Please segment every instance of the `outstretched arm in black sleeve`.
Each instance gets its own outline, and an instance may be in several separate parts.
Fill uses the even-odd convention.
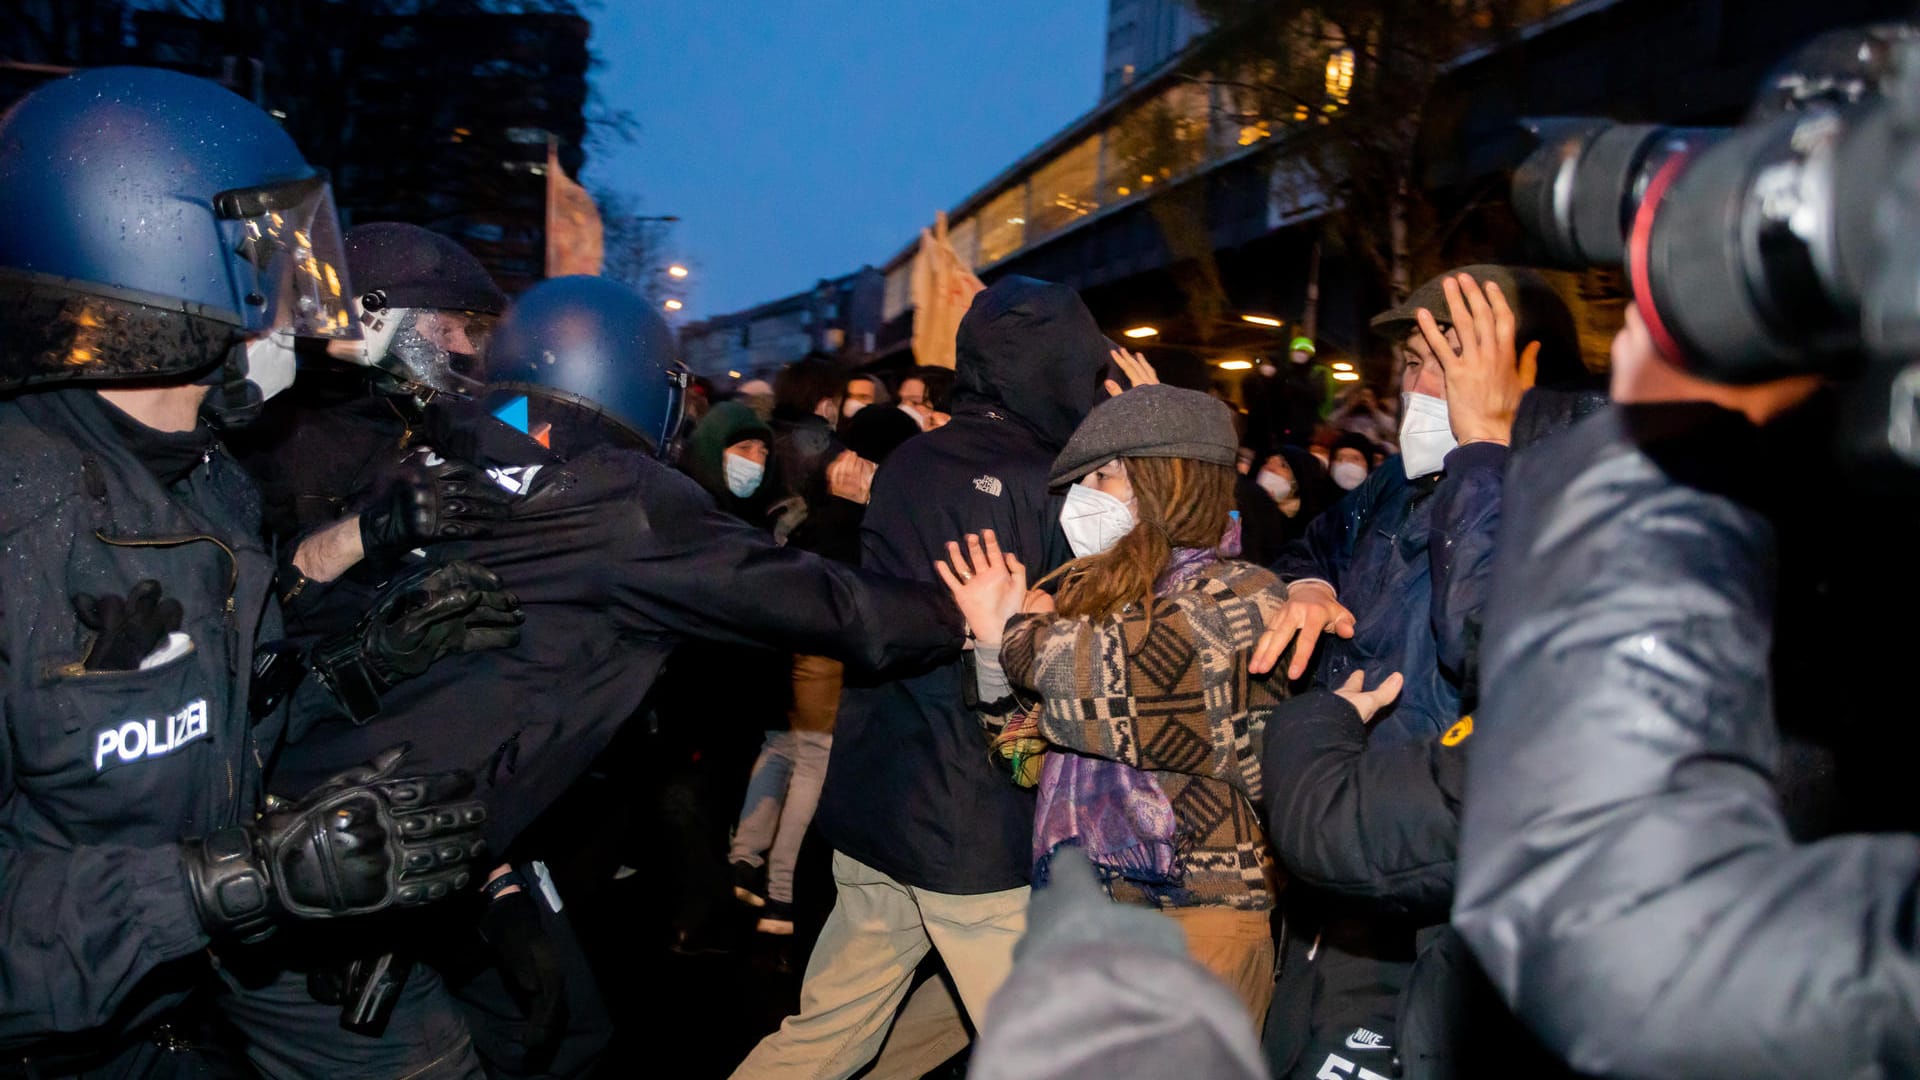
[[[1344,697],[1331,691],[1314,691],[1280,703],[1269,720],[1263,762],[1270,837],[1283,864],[1294,878],[1327,892],[1369,903],[1388,913],[1426,921],[1442,920],[1452,899],[1464,757],[1460,741],[1470,722],[1426,742],[1367,748],[1366,729],[1360,712]]]

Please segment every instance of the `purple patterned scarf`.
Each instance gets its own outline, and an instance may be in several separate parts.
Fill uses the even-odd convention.
[[[1123,763],[1055,748],[1046,757],[1038,788],[1033,846],[1035,886],[1046,884],[1051,857],[1059,847],[1070,844],[1082,848],[1104,880],[1123,879],[1165,899],[1175,899],[1183,882],[1182,849],[1187,839],[1180,835],[1170,801],[1152,774]],[[1161,597],[1190,583],[1219,557],[1214,549],[1176,548],[1154,592]]]

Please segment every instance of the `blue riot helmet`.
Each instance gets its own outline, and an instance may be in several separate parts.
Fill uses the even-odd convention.
[[[280,126],[258,107],[213,83],[166,70],[123,67],[90,70],[45,84],[0,116],[0,273],[0,390],[68,382],[182,381],[198,376],[217,387],[209,410],[259,403],[293,381],[293,337],[357,339],[339,227],[326,175],[308,164]]]
[[[570,276],[543,281],[519,297],[508,310],[489,346],[487,365],[492,379],[487,400],[495,414],[538,436],[548,423],[559,438],[575,444],[593,439],[568,436],[567,428],[592,427],[609,436],[661,454],[679,431],[690,374],[680,360],[672,331],[652,305],[624,285],[599,277]]]

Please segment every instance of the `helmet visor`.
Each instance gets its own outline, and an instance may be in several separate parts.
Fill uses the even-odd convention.
[[[398,322],[375,365],[407,386],[471,398],[480,394],[486,380],[485,349],[498,317],[472,312],[425,309],[399,309],[387,315]]]
[[[213,199],[216,216],[226,242],[229,268],[244,326],[253,331],[289,330],[300,337],[347,339],[359,338],[359,329],[352,316],[344,246],[331,192],[324,173],[297,181],[222,192]]]

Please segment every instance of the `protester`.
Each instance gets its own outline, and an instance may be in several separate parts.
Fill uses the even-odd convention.
[[[1064,845],[1084,849],[1118,900],[1157,908],[1180,924],[1194,958],[1233,987],[1255,1021],[1264,1016],[1273,983],[1273,948],[1268,921],[1277,886],[1271,849],[1254,808],[1262,797],[1257,749],[1266,735],[1265,717],[1286,687],[1250,676],[1246,666],[1262,631],[1285,600],[1279,581],[1263,569],[1218,555],[1229,521],[1236,443],[1229,408],[1205,395],[1164,385],[1130,390],[1095,409],[1054,462],[1050,481],[1069,487],[1062,522],[1077,558],[1058,571],[1058,598],[1026,588],[1025,568],[1016,555],[1004,560],[994,535],[969,535],[938,568],[975,634],[979,693],[1003,751],[1021,758],[1044,752],[1032,849],[1037,881]],[[1019,703],[1023,691],[1041,696],[1030,712]]]
[[[860,411],[871,405],[888,403],[888,395],[884,384],[874,376],[860,374],[847,380],[844,387],[836,424],[850,420]]]
[[[810,355],[781,369],[774,377],[774,406],[769,423],[773,433],[771,466],[765,480],[774,537],[783,542],[806,522],[808,513],[827,499],[826,467],[846,448],[834,437],[834,427],[840,418],[847,379],[827,357]]]
[[[1467,1057],[1458,1037],[1469,1026],[1497,1032],[1505,1013],[1479,999],[1482,985],[1443,920],[1457,823],[1459,754],[1447,753],[1470,726],[1453,723],[1474,706],[1479,621],[1499,510],[1500,480],[1518,413],[1561,409],[1563,398],[1525,389],[1541,346],[1515,347],[1521,324],[1503,304],[1507,293],[1524,298],[1536,320],[1553,311],[1551,294],[1531,296],[1509,275],[1505,290],[1490,280],[1483,297],[1471,278],[1449,278],[1409,300],[1426,352],[1410,349],[1409,394],[1440,382],[1447,414],[1461,423],[1461,441],[1497,437],[1498,458],[1483,465],[1471,458],[1472,444],[1444,454],[1445,474],[1407,496],[1402,518],[1353,510],[1355,499],[1406,483],[1400,462],[1392,460],[1334,510],[1363,533],[1349,543],[1351,593],[1364,606],[1352,644],[1335,640],[1328,658],[1392,656],[1429,667],[1410,667],[1446,726],[1408,725],[1394,702],[1404,674],[1373,659],[1321,670],[1342,672],[1341,697],[1354,697],[1362,718],[1323,693],[1307,697],[1327,706],[1300,719],[1300,742],[1267,746],[1272,783],[1286,785],[1269,810],[1283,864],[1301,866],[1301,886],[1288,891],[1283,973],[1264,1037],[1276,1077],[1310,1077],[1339,1065],[1428,1077],[1515,1069],[1528,1060],[1525,1039],[1514,1034],[1468,1040]],[[1585,370],[1562,353],[1553,377],[1564,388],[1582,385]],[[1452,330],[1444,332],[1421,302],[1436,293],[1446,298]],[[1310,604],[1324,599],[1319,583],[1294,582]],[[1255,670],[1276,662],[1275,634],[1264,645]],[[1337,442],[1336,467],[1360,456],[1357,449]],[[1528,423],[1530,436],[1542,439],[1554,429],[1545,421]],[[1308,531],[1323,538],[1341,519],[1328,518]],[[1429,452],[1417,437],[1405,445],[1410,455]],[[1443,358],[1444,371],[1428,370],[1423,356]],[[1382,721],[1398,716],[1403,727],[1382,732]],[[1336,632],[1354,630],[1335,609]],[[1361,694],[1362,672],[1378,691]],[[1468,418],[1497,414],[1497,424]]]
[[[1478,637],[1511,433],[1520,398],[1537,377],[1553,386],[1587,381],[1568,308],[1536,272],[1476,265],[1430,280],[1403,304],[1374,318],[1375,331],[1398,344],[1403,360],[1402,386],[1409,402],[1403,417],[1402,450],[1322,516],[1273,566],[1289,587],[1289,610],[1260,652],[1267,664],[1299,634],[1286,675],[1297,680],[1315,663],[1316,685],[1338,686],[1356,669],[1375,681],[1399,671],[1407,687],[1373,724],[1373,742],[1423,741],[1444,732],[1459,718],[1465,665]]]
[[[845,690],[817,824],[832,846],[838,899],[807,965],[799,1011],[759,1045],[736,1071],[735,1076],[849,1075],[873,1057],[921,959],[934,948],[945,962],[967,1014],[977,1022],[1011,965],[1013,946],[1024,928],[1033,816],[1031,796],[1010,784],[989,762],[966,698],[958,659],[912,678]],[[991,528],[1026,565],[1045,571],[1066,561],[1070,551],[1059,524],[1060,500],[1047,492],[1049,464],[1102,394],[1110,345],[1077,295],[1065,287],[1014,275],[976,295],[959,329],[952,422],[901,445],[875,480],[863,530],[862,568],[931,583],[947,539]],[[924,1065],[931,1069],[953,1052],[947,1049]]]
[[[762,492],[770,458],[771,430],[745,403],[725,402],[712,408],[690,436],[681,463],[681,468],[713,497],[718,508],[748,523],[757,523],[764,517]]]
[[[1298,447],[1283,447],[1265,459],[1251,476],[1244,477],[1236,484],[1236,501],[1241,523],[1241,558],[1264,566],[1278,558],[1287,545],[1299,538],[1317,517],[1336,502],[1340,493],[1316,459],[1307,451]]]
[[[953,381],[951,372],[945,369],[921,367],[916,368],[901,380],[898,393],[900,409],[914,418],[923,430],[931,430],[947,423],[952,418],[946,411],[947,399],[951,392]]]
[[[783,936],[792,934],[795,866],[825,782],[843,679],[843,666],[830,656],[793,656],[784,730],[770,730],[752,772],[729,852],[736,898],[762,910],[755,924],[759,932]],[[837,496],[809,514],[810,529],[795,534],[796,546],[813,540],[816,552],[850,565],[858,565],[859,532],[864,510],[865,494],[858,501]],[[910,417],[894,409],[863,410],[843,424],[842,433],[855,460],[882,464],[894,449],[921,430]]]
[[[1378,402],[1372,387],[1355,383],[1350,391],[1336,405],[1327,418],[1328,425],[1340,431],[1356,434],[1376,444],[1391,443],[1397,433],[1398,425],[1394,416]]]
[[[1328,447],[1329,458],[1326,470],[1333,484],[1341,491],[1351,491],[1362,485],[1373,471],[1380,449],[1374,442],[1359,434],[1347,432],[1335,437]]]
[[[733,820],[738,782],[721,774],[753,760],[746,798],[752,803],[756,785],[784,784],[784,768],[791,760],[790,734],[784,727],[791,702],[791,653],[724,645],[695,639],[682,643],[670,658],[652,697],[654,719],[642,769],[659,794],[639,801],[650,808],[682,873],[675,883],[678,903],[673,905],[674,951],[686,954],[726,951],[732,944],[726,931],[730,902],[749,884],[760,891],[750,894],[764,904],[765,885],[754,872],[769,847],[743,816],[734,841],[735,852],[726,867],[716,866],[713,837],[718,821]],[[765,523],[764,479],[769,460],[770,428],[743,402],[717,405],[689,439],[681,467],[713,497],[716,506],[748,525]],[[757,755],[734,734],[741,728],[765,733]],[[642,842],[640,862],[657,857],[655,844]],[[724,681],[713,678],[716,671],[728,672]],[[733,722],[715,724],[716,715]],[[715,789],[726,790],[724,804]]]

